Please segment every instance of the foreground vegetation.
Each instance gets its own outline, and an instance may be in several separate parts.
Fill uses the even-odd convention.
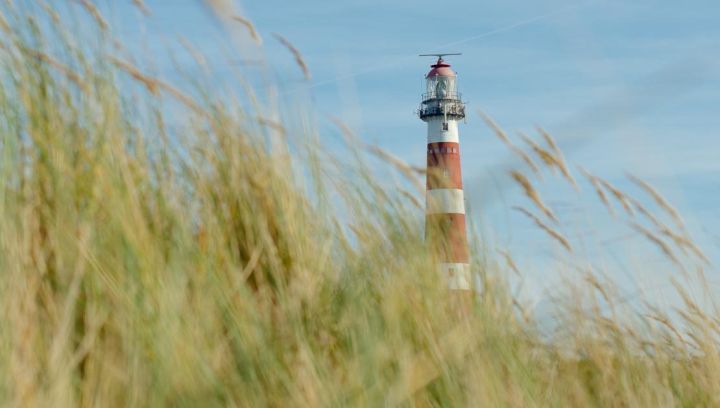
[[[264,406],[386,405],[533,406],[716,406],[720,404],[719,315],[710,307],[698,305],[677,280],[676,286],[686,305],[675,318],[650,306],[624,309],[611,284],[594,274],[592,266],[574,267],[584,284],[572,287],[551,334],[541,333],[532,313],[511,296],[502,278],[513,271],[512,255],[484,249],[476,268],[481,285],[469,311],[462,313],[437,280],[431,252],[422,241],[422,183],[415,192],[381,184],[368,168],[368,153],[383,160],[404,186],[413,186],[423,174],[376,148],[366,148],[340,123],[339,130],[348,142],[350,162],[341,162],[322,149],[312,131],[290,128],[265,108],[211,95],[203,89],[181,90],[140,70],[113,45],[106,22],[90,2],[79,2],[97,23],[98,48],[78,41],[54,11],[39,1],[36,6],[3,6],[0,93],[0,402],[4,406]],[[585,178],[602,203],[619,205],[632,225],[676,265],[679,277],[701,279],[705,257],[690,238],[679,215],[651,186],[636,180],[663,212],[654,215],[638,200],[588,172]],[[519,184],[534,207],[521,209],[570,257],[574,245],[557,230],[557,218],[532,183],[550,168],[573,185],[578,184],[551,136],[540,130],[536,141],[527,138],[528,149],[518,148],[488,116],[486,122],[525,164],[507,178]]]

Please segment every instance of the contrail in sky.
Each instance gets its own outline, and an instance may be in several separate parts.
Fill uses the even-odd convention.
[[[435,46],[436,49],[441,49],[446,47],[450,47],[493,36],[502,33],[510,31],[514,29],[548,19],[563,13],[586,6],[598,0],[591,0],[581,3],[563,7],[550,12],[523,20],[473,36],[463,39]],[[402,62],[412,59],[409,57],[405,57],[395,61],[394,63],[386,64],[382,66],[377,66],[345,75],[323,81],[317,82],[301,89],[318,87],[337,82],[369,73],[379,71],[385,69],[389,66],[395,66]]]
[[[586,6],[592,3],[596,2],[596,0],[593,0],[582,3],[568,6],[557,9],[551,12],[530,18],[502,27],[477,35],[438,46],[438,48],[441,48],[453,46],[492,36],[501,33],[513,30],[513,29],[527,25],[550,18],[563,13]]]

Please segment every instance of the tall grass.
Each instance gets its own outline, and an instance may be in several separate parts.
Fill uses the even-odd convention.
[[[388,188],[370,169],[367,151],[345,127],[349,160],[339,160],[319,144],[315,134],[269,119],[278,115],[200,90],[184,91],[145,72],[112,48],[107,22],[89,0],[83,2],[103,39],[97,48],[85,45],[49,8],[3,5],[0,105],[0,404],[12,406],[327,406],[429,405],[504,406],[691,406],[720,404],[720,356],[717,349],[719,315],[697,304],[678,281],[676,288],[686,301],[678,319],[646,306],[640,312],[625,309],[611,282],[604,281],[586,264],[574,268],[584,283],[569,287],[553,333],[543,335],[531,312],[510,295],[502,276],[518,272],[510,254],[484,253],[509,265],[498,269],[493,260],[473,265],[482,282],[469,313],[460,313],[435,273],[433,251],[423,243],[423,219],[417,192]],[[575,183],[550,135],[540,132],[547,149],[534,142],[526,153],[493,125],[525,162],[533,163],[532,174],[511,173],[539,209],[520,209],[569,250],[571,244],[556,230],[560,221],[533,213],[550,214],[532,182],[542,163]],[[633,218],[633,222],[688,275],[701,271],[688,232]],[[605,204],[614,199],[630,210],[643,204],[596,176],[586,174]],[[422,173],[376,148],[368,149],[399,177],[415,182]],[[673,209],[653,187],[637,179],[656,200]],[[296,59],[302,60],[301,52],[281,37]]]

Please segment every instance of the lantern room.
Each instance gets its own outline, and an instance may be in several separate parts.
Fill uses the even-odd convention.
[[[431,66],[432,68],[425,77],[426,83],[426,88],[425,92],[422,96],[422,101],[418,113],[419,117],[425,121],[441,118],[444,124],[451,120],[460,120],[465,118],[465,107],[461,97],[461,94],[457,92],[457,75],[442,58],[442,55],[460,55],[458,54],[429,54],[422,56],[427,56],[431,55],[438,56],[437,62]]]
[[[426,94],[424,99],[459,99],[457,94],[456,75],[454,71],[450,67],[442,58],[439,58],[435,65],[431,65],[432,69],[426,76]]]

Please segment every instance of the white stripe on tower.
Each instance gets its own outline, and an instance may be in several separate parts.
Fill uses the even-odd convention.
[[[446,277],[449,289],[454,290],[471,290],[471,278],[470,265],[466,263],[440,263],[439,265],[442,275]]]
[[[427,121],[428,125],[428,132],[427,136],[428,144],[433,143],[446,142],[459,143],[458,128],[457,121],[450,121],[444,122],[448,125],[447,130],[443,130],[443,117],[438,117]]]
[[[427,191],[426,214],[465,214],[464,197],[463,189],[453,189],[439,188],[437,189],[431,189]]]

